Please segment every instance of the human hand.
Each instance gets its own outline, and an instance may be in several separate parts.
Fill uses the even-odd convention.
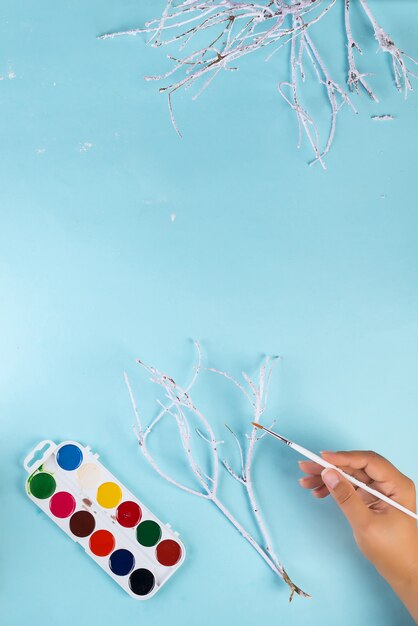
[[[354,486],[338,472],[332,469],[326,469],[311,461],[300,461],[300,469],[308,475],[300,479],[301,486],[307,489],[311,489],[314,496],[321,499],[331,494],[351,525],[356,543],[362,552],[374,565],[408,607],[412,615],[418,620],[418,533],[416,521],[412,518],[365,491]],[[374,452],[366,451],[352,451],[350,452],[326,452],[320,453],[325,460],[396,501],[412,511],[416,512],[416,493],[413,481],[402,473],[387,460]]]

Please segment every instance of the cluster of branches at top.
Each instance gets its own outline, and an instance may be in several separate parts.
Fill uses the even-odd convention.
[[[364,91],[373,101],[379,101],[368,80],[368,74],[358,68],[357,55],[363,53],[354,38],[351,26],[352,9],[361,11],[373,30],[378,49],[389,55],[392,63],[394,83],[397,89],[407,95],[412,88],[410,77],[417,77],[410,68],[418,63],[398,47],[376,19],[369,5],[369,0],[265,0],[243,2],[228,0],[169,0],[161,16],[147,23],[141,28],[101,35],[102,39],[145,33],[150,35],[150,43],[155,47],[178,43],[180,55],[168,56],[173,64],[171,69],[163,75],[147,77],[148,80],[170,80],[160,91],[168,94],[168,102],[171,118],[176,131],[180,134],[172,109],[171,95],[180,89],[189,87],[199,81],[200,85],[194,98],[198,97],[221,71],[237,69],[236,64],[241,57],[268,48],[268,59],[282,48],[290,46],[290,60],[289,77],[278,84],[278,91],[295,113],[299,129],[299,148],[304,134],[313,150],[313,163],[320,163],[325,170],[324,158],[330,150],[335,134],[337,116],[344,103],[356,111],[349,93]],[[335,5],[340,6],[344,12],[345,44],[347,48],[347,86],[339,84],[330,74],[327,65],[314,40],[311,27],[322,19]],[[302,104],[301,88],[305,80],[304,63],[310,63],[326,97],[330,108],[330,125],[327,138],[322,141],[317,127],[307,107]],[[192,45],[205,30],[210,36],[207,45]]]

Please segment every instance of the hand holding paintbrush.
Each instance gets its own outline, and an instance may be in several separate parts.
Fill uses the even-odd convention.
[[[382,500],[360,488],[356,489],[340,472],[333,469],[324,469],[313,461],[300,461],[300,469],[308,475],[300,480],[301,486],[308,489],[319,499],[331,494],[351,525],[356,543],[365,556],[371,561],[379,572],[387,581],[407,607],[418,623],[418,534],[416,520]],[[366,451],[353,451],[349,452],[323,452],[322,457],[327,461],[387,496],[410,510],[416,511],[416,497],[414,483],[387,460],[374,452]]]
[[[307,475],[299,481],[303,488],[310,489],[316,498],[324,498],[330,494],[342,511],[351,525],[356,543],[360,549],[392,587],[418,623],[418,532],[416,518],[416,497],[414,482],[403,474],[387,460],[374,452],[366,451],[334,452],[322,452],[320,457],[270,431],[272,435],[280,439],[306,456],[315,459],[299,461],[300,469]]]

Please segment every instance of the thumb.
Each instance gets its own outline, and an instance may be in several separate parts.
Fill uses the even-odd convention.
[[[332,469],[324,469],[321,474],[322,478],[330,493],[348,520],[354,530],[359,529],[368,519],[370,515],[370,510],[363,502],[350,482],[336,470]]]

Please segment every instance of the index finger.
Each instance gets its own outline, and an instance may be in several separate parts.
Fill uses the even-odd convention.
[[[323,466],[313,461],[308,461],[302,460],[304,461],[298,461],[299,467],[304,473],[316,475],[320,475],[324,468]]]

